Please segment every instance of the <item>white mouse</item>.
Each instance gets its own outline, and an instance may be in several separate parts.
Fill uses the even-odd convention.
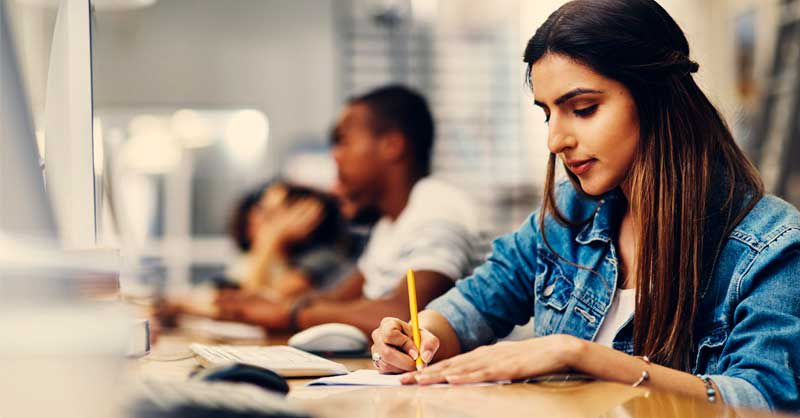
[[[368,338],[362,331],[351,325],[339,323],[330,323],[311,327],[292,336],[288,341],[288,345],[305,351],[319,353],[338,353],[353,354],[366,352],[368,347]]]

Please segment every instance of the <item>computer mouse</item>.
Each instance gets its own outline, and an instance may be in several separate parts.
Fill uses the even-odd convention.
[[[232,364],[209,368],[199,372],[192,377],[195,379],[206,381],[221,381],[235,383],[245,383],[257,386],[268,391],[277,392],[284,394],[289,393],[289,387],[287,381],[274,371],[264,368],[252,365],[241,363],[234,363]]]
[[[330,323],[311,327],[298,333],[291,337],[288,341],[288,345],[309,352],[323,354],[353,355],[366,353],[368,347],[369,341],[366,335],[359,329],[351,325],[338,323]]]

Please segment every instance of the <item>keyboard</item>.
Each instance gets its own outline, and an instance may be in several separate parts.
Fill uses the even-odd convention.
[[[291,418],[308,418],[308,413],[288,403],[284,397],[251,385],[222,382],[187,381],[179,382],[154,381],[139,382],[134,389],[131,406],[134,418],[191,418],[219,417],[254,418],[280,417]]]
[[[237,322],[222,321],[190,315],[183,315],[180,319],[180,327],[189,333],[211,338],[225,340],[249,340],[262,341],[265,336],[264,328]]]
[[[254,365],[272,370],[284,377],[316,377],[347,374],[349,372],[344,365],[323,358],[288,346],[248,346],[208,345],[195,343],[190,345],[190,349],[196,354],[201,365],[208,367],[237,363],[242,363]]]

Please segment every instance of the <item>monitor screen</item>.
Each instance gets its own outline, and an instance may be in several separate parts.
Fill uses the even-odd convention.
[[[24,91],[13,40],[9,29],[7,12],[4,3],[0,1],[0,92],[0,190],[0,232],[6,235],[46,239],[55,239],[57,235],[49,201],[45,193],[43,177],[40,167],[30,111]]]

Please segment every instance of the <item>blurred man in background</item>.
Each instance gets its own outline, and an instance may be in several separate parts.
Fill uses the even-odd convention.
[[[351,324],[368,334],[384,316],[407,318],[409,314],[405,273],[408,268],[415,270],[418,305],[423,306],[449,289],[455,281],[469,274],[485,255],[485,234],[482,229],[478,206],[461,191],[441,181],[430,177],[434,134],[434,122],[426,100],[416,92],[401,86],[387,86],[351,99],[341,114],[332,136],[332,152],[338,168],[338,190],[346,201],[355,207],[375,210],[382,216],[374,227],[365,251],[358,260],[358,269],[330,291],[305,296],[293,301],[273,302],[257,295],[231,290],[221,292],[217,301],[221,318],[242,321],[277,330],[296,330],[331,322]]]

